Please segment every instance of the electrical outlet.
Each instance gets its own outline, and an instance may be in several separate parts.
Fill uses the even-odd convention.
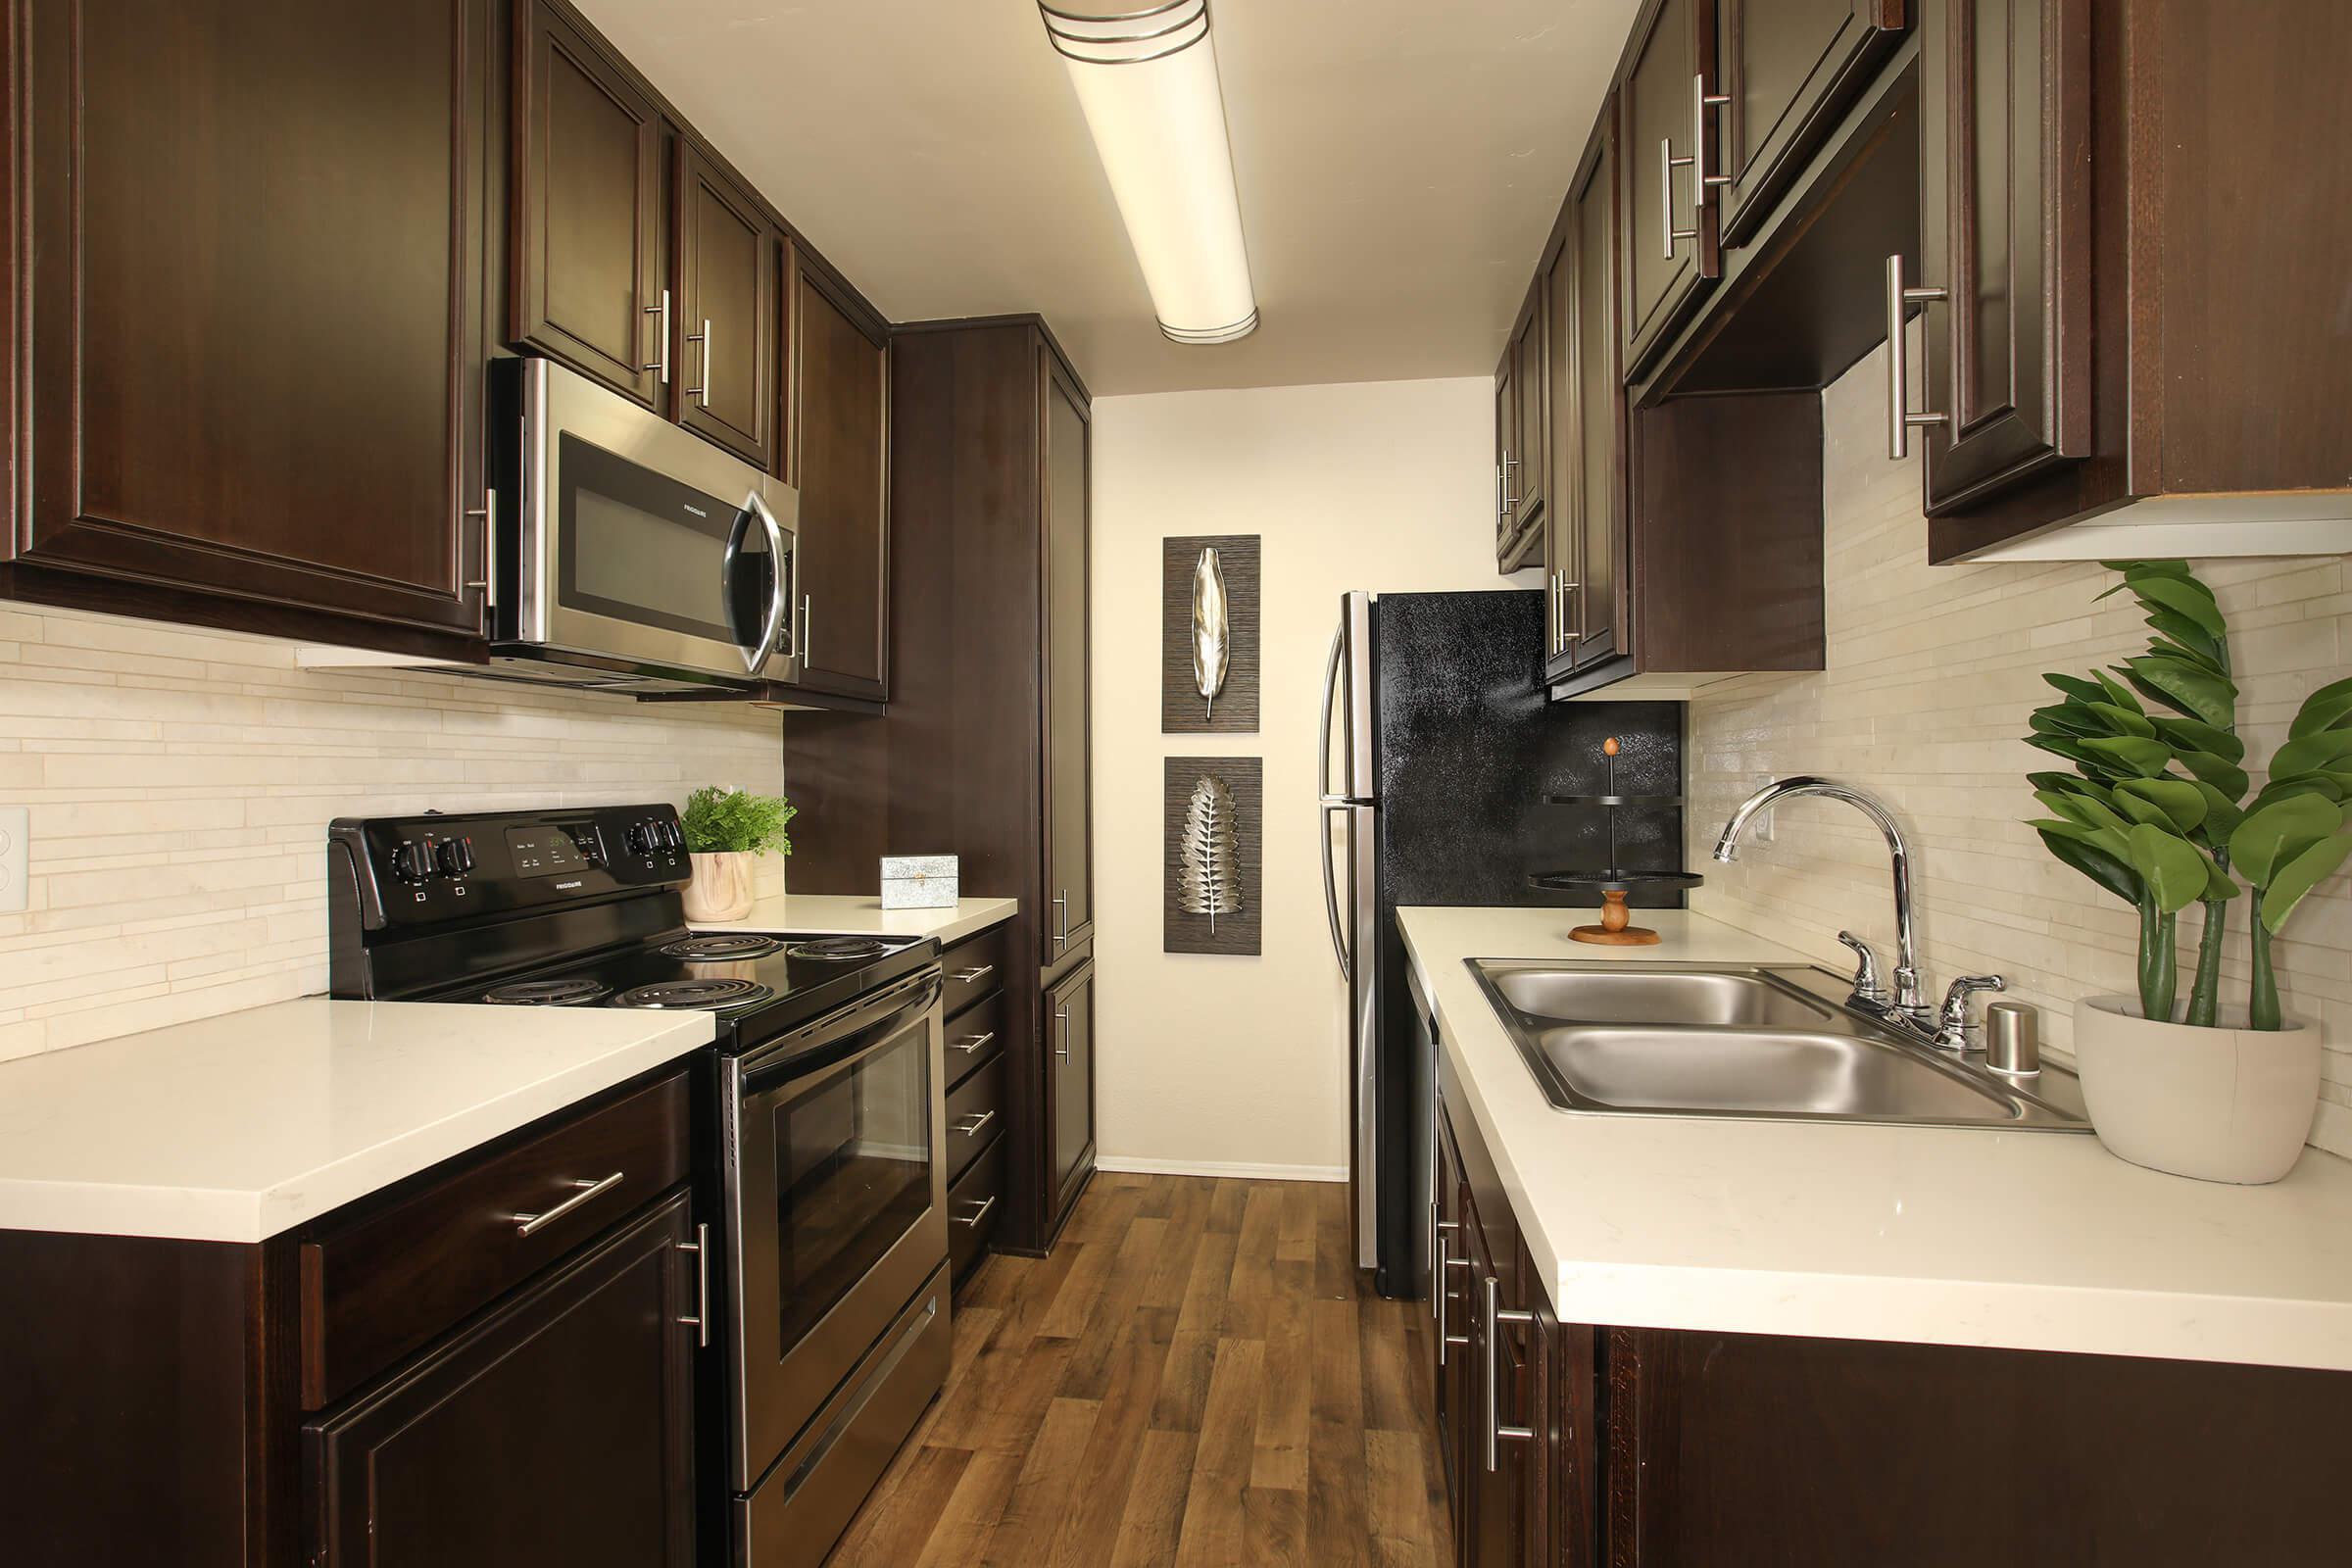
[[[27,886],[29,850],[28,808],[0,807],[0,912],[22,911],[27,907],[28,896]]]

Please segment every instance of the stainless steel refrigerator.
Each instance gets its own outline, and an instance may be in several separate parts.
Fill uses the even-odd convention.
[[[1336,957],[1348,983],[1350,1104],[1350,1196],[1356,1257],[1384,1296],[1414,1297],[1425,1292],[1431,1053],[1415,1021],[1395,909],[1410,905],[1579,906],[1575,897],[1527,887],[1529,872],[1603,863],[1608,824],[1596,814],[1544,805],[1545,794],[1598,791],[1603,739],[1619,737],[1618,788],[1625,793],[1680,793],[1682,706],[1676,703],[1546,703],[1542,686],[1543,606],[1538,590],[1343,596],[1327,661],[1321,725],[1320,809],[1325,899]],[[1624,864],[1679,870],[1683,858],[1681,811],[1669,806],[1620,813],[1619,852]]]

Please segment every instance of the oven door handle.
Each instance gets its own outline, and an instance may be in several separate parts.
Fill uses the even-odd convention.
[[[739,1062],[738,1098],[747,1099],[853,1060],[882,1047],[906,1028],[908,1020],[934,1007],[943,991],[941,970],[936,966],[753,1051]]]

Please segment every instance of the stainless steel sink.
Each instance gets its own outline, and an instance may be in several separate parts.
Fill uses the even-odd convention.
[[[1582,1111],[2087,1131],[2075,1077],[2054,1065],[2024,1086],[1910,1042],[1840,1004],[1841,982],[1825,971],[1799,966],[1722,968],[1472,959],[1470,965],[1501,1020],[1555,1106]]]

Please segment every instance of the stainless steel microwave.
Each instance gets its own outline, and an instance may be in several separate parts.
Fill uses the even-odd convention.
[[[493,512],[513,501],[513,515],[492,517],[494,550],[489,677],[632,693],[720,695],[799,678],[797,490],[641,406],[549,360],[525,358],[494,363],[491,386]]]

